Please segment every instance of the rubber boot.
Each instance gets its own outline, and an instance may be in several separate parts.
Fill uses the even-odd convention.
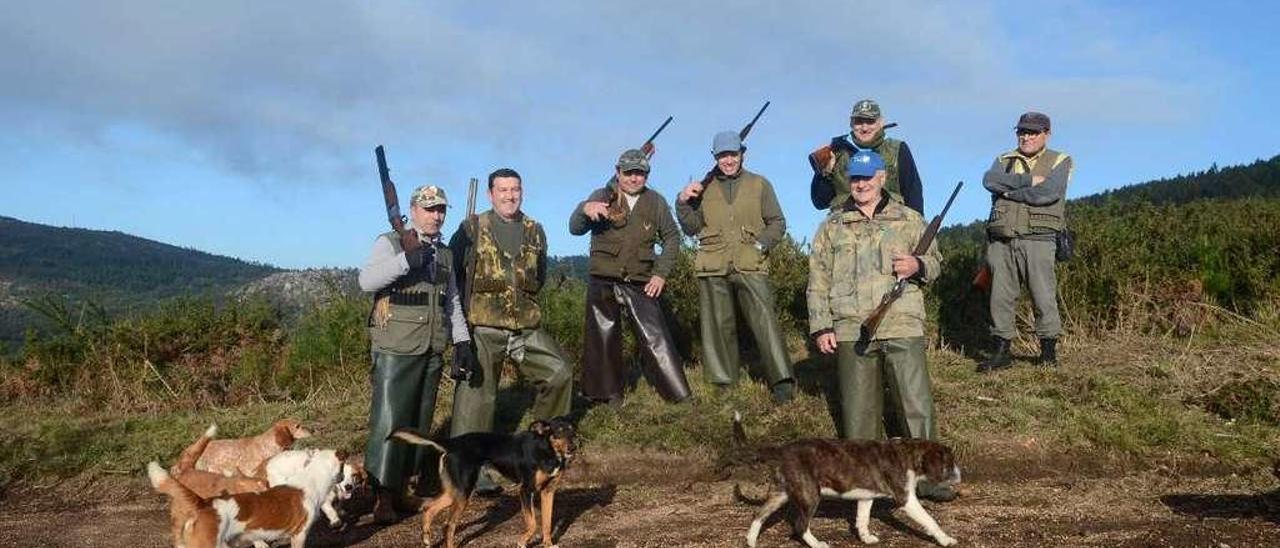
[[[995,337],[995,348],[993,352],[987,359],[980,363],[977,369],[978,373],[984,373],[998,370],[1010,367],[1014,363],[1010,354],[1010,340],[999,337]]]
[[[917,482],[916,491],[917,497],[936,502],[948,502],[954,500],[957,496],[956,492],[951,486],[924,480]]]
[[[379,488],[376,489],[375,502],[373,512],[373,519],[375,523],[385,525],[397,523],[399,520],[399,516],[395,508],[395,496],[390,490]]]
[[[1039,360],[1040,365],[1050,367],[1056,367],[1059,365],[1056,351],[1056,345],[1057,339],[1053,338],[1044,338],[1040,340],[1040,346],[1041,352]]]
[[[795,382],[789,379],[776,382],[771,388],[772,397],[775,404],[784,404],[793,400],[795,393]]]
[[[486,468],[480,472],[477,480],[474,493],[483,497],[495,497],[500,495],[503,491],[503,487],[495,482],[490,476],[490,471]]]

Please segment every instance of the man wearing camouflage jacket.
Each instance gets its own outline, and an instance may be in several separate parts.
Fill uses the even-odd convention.
[[[402,506],[406,478],[420,471],[426,454],[421,449],[387,441],[387,435],[396,428],[409,427],[425,430],[431,429],[445,348],[452,343],[455,359],[464,368],[473,367],[475,360],[454,277],[452,255],[440,239],[448,201],[443,190],[433,185],[416,188],[410,199],[411,228],[402,235],[390,231],[379,236],[358,278],[361,289],[374,294],[374,305],[368,320],[373,366],[371,370],[372,393],[365,461],[376,490],[375,519],[384,524],[395,520],[394,505]]]
[[[675,403],[687,399],[690,393],[680,357],[662,312],[659,299],[679,251],[680,236],[668,204],[660,194],[647,186],[650,167],[647,155],[642,150],[632,149],[622,153],[615,167],[616,175],[604,188],[595,191],[570,215],[569,228],[572,235],[591,233],[582,380],[584,396],[594,401],[619,405],[622,400],[627,371],[622,356],[621,311],[625,308],[635,329],[637,345],[644,355],[645,376],[664,399]],[[654,245],[662,246],[662,255],[655,255]]]
[[[559,346],[547,332],[540,328],[542,316],[537,297],[545,281],[547,245],[542,225],[521,212],[523,193],[521,177],[515,170],[502,168],[488,176],[488,193],[492,209],[465,220],[451,238],[450,247],[463,268],[456,269],[465,298],[464,308],[477,348],[479,366],[469,381],[457,385],[454,400],[451,436],[492,431],[499,380],[504,357],[509,357],[536,390],[532,413],[535,420],[568,414],[571,405],[573,371]],[[486,475],[481,475],[480,491],[493,491]]]
[[[810,258],[810,276],[807,294],[811,334],[820,352],[836,356],[842,419],[841,433],[845,439],[882,439],[887,435],[936,440],[938,438],[930,380],[925,361],[923,285],[939,276],[941,261],[935,244],[921,257],[910,254],[927,227],[921,215],[884,190],[885,170],[883,160],[873,151],[860,151],[851,157],[848,166],[850,199],[822,222],[814,238]],[[884,316],[872,340],[861,340],[861,325],[899,278],[911,282]],[[928,498],[948,500],[955,495],[942,485],[922,482],[917,491]]]

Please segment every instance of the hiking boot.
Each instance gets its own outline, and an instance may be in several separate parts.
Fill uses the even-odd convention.
[[[484,497],[495,497],[500,495],[503,491],[503,487],[495,482],[490,476],[487,469],[481,471],[478,477],[474,492],[478,495]]]
[[[771,388],[772,397],[775,404],[784,404],[793,400],[795,395],[795,382],[789,379],[775,383]]]
[[[1010,351],[1010,340],[999,337],[995,337],[995,348],[991,355],[977,366],[977,372],[982,373],[1003,369],[1012,366],[1013,360]]]
[[[949,485],[922,480],[917,483],[916,490],[917,497],[936,502],[949,502],[953,500],[957,497],[956,491]]]
[[[1039,359],[1040,366],[1055,367],[1059,365],[1056,352],[1056,345],[1057,339],[1053,338],[1041,338],[1040,343],[1041,353]]]

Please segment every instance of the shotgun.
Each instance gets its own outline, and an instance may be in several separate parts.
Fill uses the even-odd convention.
[[[881,302],[861,324],[861,335],[858,343],[864,345],[872,340],[877,329],[891,305],[901,297],[907,286],[907,279],[903,278],[897,280],[893,287],[882,298]],[[920,256],[927,253],[939,230],[943,219],[963,185],[963,180],[956,186],[941,212],[932,219],[914,249],[913,256]]]

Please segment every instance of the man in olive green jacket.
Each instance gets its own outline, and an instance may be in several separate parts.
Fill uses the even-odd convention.
[[[533,419],[545,419],[566,414],[570,411],[573,372],[558,344],[541,326],[542,317],[538,297],[546,276],[546,237],[541,225],[521,211],[523,189],[521,177],[514,169],[502,168],[488,176],[488,194],[493,209],[464,220],[450,240],[450,246],[463,268],[456,269],[464,298],[463,305],[476,344],[479,366],[467,382],[458,384],[455,391],[451,435],[492,431],[499,382],[505,357],[515,362],[520,372],[534,387]],[[483,473],[477,491],[490,492],[497,490]]]
[[[362,290],[374,294],[374,306],[368,319],[373,365],[371,370],[372,396],[364,463],[377,491],[374,514],[379,523],[395,521],[393,506],[402,503],[406,478],[424,469],[434,474],[434,468],[422,467],[426,454],[421,449],[385,440],[395,428],[408,427],[424,430],[431,429],[444,349],[452,343],[455,359],[465,368],[474,367],[474,356],[454,277],[452,255],[441,239],[440,229],[445,219],[447,200],[443,190],[433,185],[416,188],[410,199],[411,228],[402,235],[390,231],[378,237],[368,260],[357,277]]]
[[[937,440],[937,428],[926,357],[924,329],[925,312],[922,285],[937,278],[942,263],[935,244],[923,255],[910,254],[926,228],[924,217],[884,190],[885,168],[878,154],[860,150],[849,161],[850,199],[821,223],[814,238],[810,258],[810,276],[807,294],[811,335],[821,353],[836,354],[842,421],[841,435],[847,439],[883,439],[886,435]],[[887,310],[872,340],[862,340],[861,324],[900,278],[909,281],[901,297]],[[944,501],[954,497],[955,493],[935,483],[918,485],[920,495]]]
[[[621,405],[627,371],[622,356],[621,308],[625,307],[631,319],[648,378],[662,397],[671,402],[683,401],[690,393],[680,358],[658,302],[679,250],[679,234],[666,201],[657,191],[647,187],[650,166],[647,155],[637,148],[622,153],[615,167],[616,175],[604,188],[595,191],[574,210],[569,221],[570,233],[577,236],[591,232],[582,381],[584,395],[594,401]],[[662,255],[655,254],[654,245],[662,246]]]
[[[711,384],[722,387],[735,385],[739,377],[739,349],[735,303],[741,309],[759,348],[764,372],[776,402],[787,402],[794,396],[794,383],[785,341],[777,320],[773,289],[769,283],[766,253],[785,236],[786,222],[771,185],[767,179],[743,168],[745,148],[737,132],[725,131],[714,136],[712,150],[716,163],[713,179],[705,189],[700,181],[691,182],[678,196],[676,207],[679,221],[686,235],[697,237],[698,245],[694,266],[699,288],[700,318],[704,375]]]
[[[1038,112],[1027,112],[1020,117],[1015,129],[1019,147],[998,156],[984,176],[984,186],[992,195],[992,207],[988,225],[987,265],[991,273],[990,310],[995,348],[991,356],[978,366],[979,373],[1011,367],[1010,342],[1016,335],[1015,307],[1024,283],[1029,287],[1035,312],[1035,331],[1040,340],[1040,364],[1057,366],[1056,342],[1062,331],[1056,292],[1056,237],[1065,227],[1065,194],[1073,169],[1073,159],[1064,153],[1046,148],[1051,132],[1049,116]]]

